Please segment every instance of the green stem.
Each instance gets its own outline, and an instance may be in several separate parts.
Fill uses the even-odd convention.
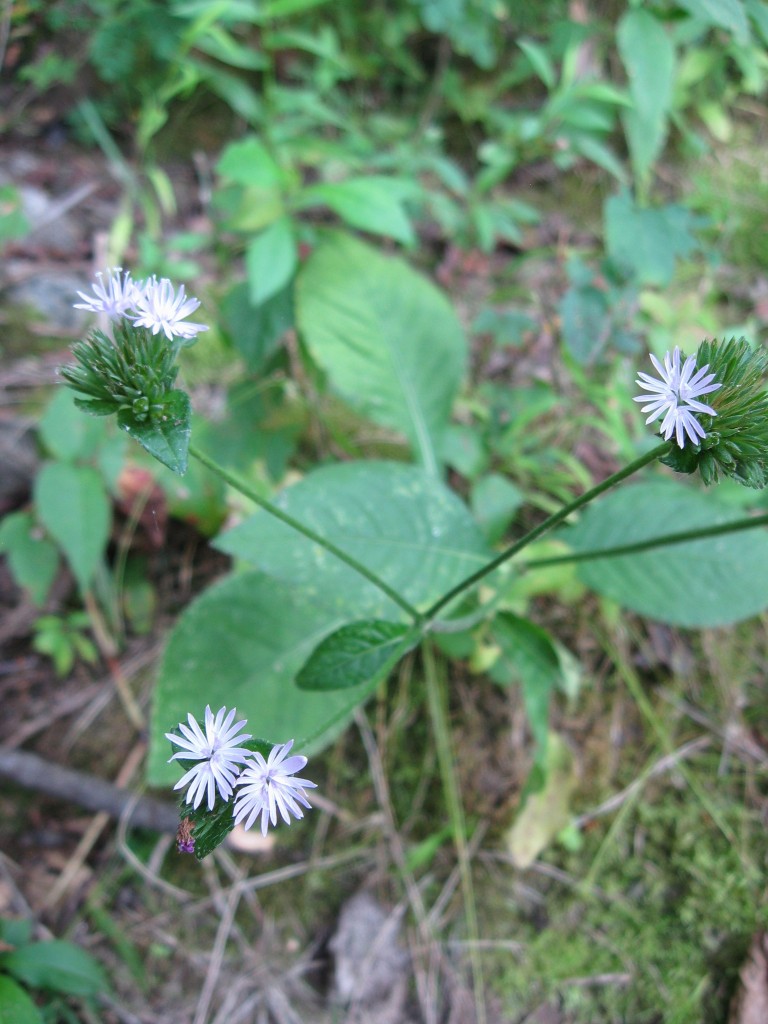
[[[520,567],[525,570],[573,562],[578,562],[635,553],[703,538],[716,536],[758,527],[768,525],[768,514],[753,516],[709,527],[663,535],[647,540],[609,548],[584,551],[528,561]]]
[[[457,584],[424,612],[423,617],[427,621],[432,619],[457,596],[480,581],[539,537],[564,520],[572,513],[615,485],[662,456],[670,447],[670,442],[665,442],[651,450],[562,508],[503,551],[495,558],[484,566]]]
[[[228,484],[258,505],[267,512],[314,543],[319,545],[367,580],[388,597],[412,618],[415,624],[421,622],[423,617],[407,600],[359,561],[313,530],[283,511],[259,494],[241,479],[221,466],[194,445],[189,444],[189,453]]]
[[[487,1018],[484,986],[479,948],[480,937],[469,852],[467,844],[465,819],[457,777],[448,716],[447,695],[444,680],[438,670],[431,641],[427,637],[422,647],[428,704],[442,785],[448,807],[454,843],[456,847],[469,939],[469,949],[474,991],[477,1024],[486,1024]]]

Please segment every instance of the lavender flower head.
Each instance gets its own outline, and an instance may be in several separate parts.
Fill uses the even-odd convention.
[[[159,281],[154,276],[145,282],[135,298],[133,305],[134,312],[126,314],[135,326],[147,328],[157,335],[162,329],[169,341],[175,336],[185,339],[194,339],[199,332],[208,330],[207,325],[191,322],[185,322],[185,318],[199,308],[201,302],[195,298],[187,298],[184,285],[180,286],[177,294],[169,278],[163,278]]]
[[[132,280],[129,271],[122,272],[121,267],[107,269],[106,275],[100,272],[96,274],[96,279],[93,284],[93,296],[77,291],[83,302],[74,304],[75,308],[106,315],[111,319],[117,319],[126,315],[127,311],[133,308],[141,292],[141,286]]]
[[[649,394],[638,396],[632,400],[646,404],[640,409],[644,413],[649,413],[646,424],[663,417],[660,431],[665,440],[670,440],[674,433],[678,446],[682,449],[687,438],[694,444],[699,444],[707,435],[694,414],[698,412],[716,416],[717,412],[710,406],[698,400],[699,397],[715,391],[721,387],[721,383],[714,382],[716,374],[708,374],[709,364],[696,371],[696,355],[689,356],[681,367],[681,352],[677,345],[672,352],[665,353],[663,366],[652,353],[650,358],[661,379],[657,379],[640,371],[636,383]]]
[[[253,753],[241,773],[236,785],[242,787],[235,797],[234,816],[236,824],[245,821],[244,828],[249,829],[257,817],[261,814],[261,833],[266,835],[270,823],[276,826],[278,810],[285,823],[290,825],[291,815],[297,819],[304,817],[301,808],[312,808],[303,791],[307,788],[316,788],[316,784],[308,780],[294,777],[307,763],[307,757],[300,755],[287,756],[295,741],[291,740],[285,744],[275,745],[266,760],[259,752]]]
[[[232,725],[236,712],[234,708],[227,714],[227,707],[222,707],[215,716],[208,705],[205,711],[205,733],[190,712],[187,725],[179,723],[180,736],[173,733],[166,733],[166,738],[183,749],[174,754],[169,760],[195,760],[199,762],[186,772],[175,786],[175,790],[189,787],[185,800],[196,809],[206,794],[208,810],[213,810],[217,791],[224,801],[228,800],[236,783],[239,770],[236,765],[246,763],[253,754],[249,749],[234,745],[252,738],[249,734],[241,734],[240,730],[247,723],[244,719]]]

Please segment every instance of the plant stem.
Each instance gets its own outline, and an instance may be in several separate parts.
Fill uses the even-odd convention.
[[[466,838],[466,827],[460,792],[455,770],[455,763],[448,716],[446,685],[436,663],[432,642],[426,637],[422,646],[429,713],[434,736],[441,780],[448,808],[454,842],[456,847],[469,940],[469,950],[472,973],[477,1024],[486,1024],[487,1018],[483,977],[479,949],[479,930],[470,859]]]
[[[768,514],[753,516],[703,528],[663,535],[643,541],[608,548],[576,552],[529,561],[522,564],[524,570],[572,562],[578,562],[635,553],[703,538],[736,532],[761,526],[768,525]]]
[[[224,468],[190,442],[189,453],[228,484],[258,505],[267,512],[314,543],[319,545],[367,580],[388,597],[412,618],[415,624],[423,620],[423,616],[407,600],[359,561],[313,530],[288,514],[263,497],[237,476]]]
[[[423,614],[423,619],[431,620],[457,596],[477,583],[536,539],[564,520],[572,513],[615,485],[657,459],[669,450],[670,442],[665,441],[609,477],[562,508],[503,551],[494,559],[456,585],[431,606]]]

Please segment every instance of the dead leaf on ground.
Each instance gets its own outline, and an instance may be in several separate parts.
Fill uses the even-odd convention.
[[[768,932],[759,932],[754,937],[746,960],[740,971],[741,987],[732,1004],[727,1024],[766,1024],[768,1020]]]

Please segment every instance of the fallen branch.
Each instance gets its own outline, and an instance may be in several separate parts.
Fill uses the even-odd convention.
[[[0,775],[20,786],[80,805],[90,811],[103,812],[113,818],[120,818],[129,804],[135,801],[135,795],[99,778],[55,764],[29,752],[9,749],[0,745]],[[180,819],[176,805],[149,797],[142,797],[131,809],[130,817],[131,825],[159,832],[175,834]]]

